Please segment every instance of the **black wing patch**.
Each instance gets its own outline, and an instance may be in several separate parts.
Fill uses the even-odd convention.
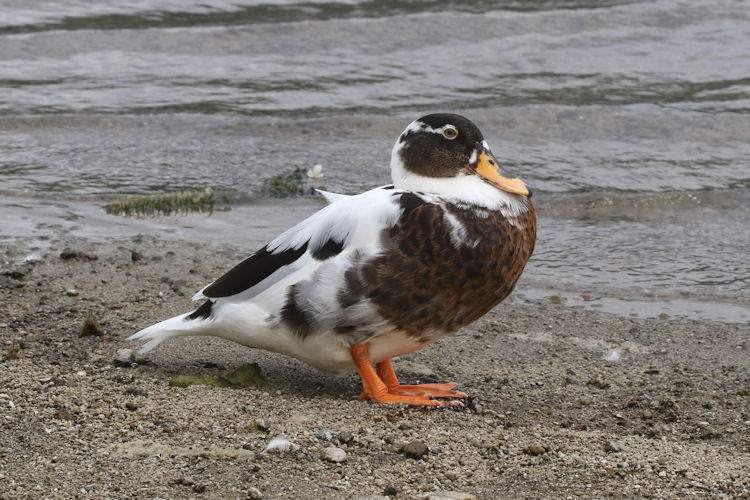
[[[210,317],[213,304],[212,300],[206,300],[201,306],[184,319],[187,320],[194,320],[199,318],[206,319]]]
[[[325,260],[329,258],[333,257],[337,255],[343,250],[344,246],[344,242],[339,242],[331,238],[326,241],[322,246],[312,251],[312,256],[317,260]]]
[[[228,297],[239,293],[256,285],[283,266],[291,264],[304,254],[308,246],[307,242],[298,249],[289,249],[273,254],[265,247],[243,261],[215,281],[203,291],[203,295],[210,298]]]

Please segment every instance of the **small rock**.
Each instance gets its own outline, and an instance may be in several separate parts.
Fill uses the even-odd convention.
[[[132,402],[128,402],[125,404],[125,408],[130,411],[133,411],[137,410],[138,406],[136,403]]]
[[[342,431],[337,437],[337,439],[340,443],[349,445],[353,442],[354,438],[353,434],[352,433],[347,431]]]
[[[330,441],[333,437],[334,433],[335,432],[329,429],[319,429],[315,434],[318,439],[324,441]]]
[[[529,455],[536,456],[544,454],[547,451],[545,447],[539,444],[533,444],[524,449],[524,453],[525,453]]]
[[[418,440],[413,440],[407,444],[399,450],[407,457],[414,459],[421,459],[430,451],[426,444]]]
[[[423,498],[426,500],[474,500],[477,498],[473,495],[468,493],[463,492],[449,491],[442,491],[430,493]]]
[[[114,359],[114,365],[118,367],[130,367],[135,361],[135,351],[131,349],[120,349],[116,351]]]
[[[398,488],[392,485],[387,485],[389,486],[386,486],[383,493],[387,496],[396,496],[398,493]]]
[[[83,324],[79,334],[80,337],[89,336],[101,336],[105,333],[103,329],[93,314],[89,314],[89,315]]]
[[[321,458],[327,461],[335,463],[339,463],[345,461],[347,457],[346,453],[343,449],[336,447],[327,447],[321,451]]]
[[[473,411],[477,414],[482,414],[484,410],[483,406],[480,402],[478,398],[470,396],[467,401],[466,406],[469,409]]]
[[[263,498],[263,493],[258,489],[254,487],[250,487],[248,490],[248,493],[251,499],[258,500]]]
[[[142,260],[143,257],[142,254],[136,251],[131,251],[131,261],[133,262],[137,262],[141,260]]]
[[[194,484],[192,488],[193,492],[198,493],[200,494],[205,492],[207,488],[205,484],[203,484],[197,483],[199,484]]]
[[[605,451],[614,453],[622,451],[622,447],[618,442],[611,440],[608,441],[607,440],[604,447]]]
[[[79,293],[76,289],[67,289],[66,291],[66,295],[70,297],[76,297],[80,294]]]

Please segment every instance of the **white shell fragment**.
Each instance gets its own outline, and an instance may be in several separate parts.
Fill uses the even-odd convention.
[[[280,452],[287,452],[287,451],[299,449],[299,446],[287,439],[282,435],[280,435],[273,438],[268,444],[265,451],[272,451],[277,450]]]

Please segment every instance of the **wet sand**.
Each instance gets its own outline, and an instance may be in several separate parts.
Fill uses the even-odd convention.
[[[218,339],[179,339],[166,343],[131,365],[115,366],[116,350],[137,347],[123,340],[138,329],[190,308],[190,295],[245,256],[234,250],[138,238],[101,244],[59,243],[45,251],[38,262],[3,266],[0,283],[0,498],[355,498],[371,495],[418,499],[437,492],[458,492],[453,498],[519,498],[750,497],[750,332],[746,326],[671,320],[637,320],[582,311],[544,301],[536,306],[502,305],[470,327],[395,363],[403,382],[455,381],[471,397],[464,409],[414,410],[355,401],[360,389],[358,376],[332,377],[283,356],[253,350]],[[257,363],[267,381],[261,387],[173,387],[169,382],[179,374],[223,375],[247,363]],[[288,452],[264,451],[272,437],[283,435],[299,447]],[[103,335],[80,336],[82,324],[93,313],[103,329]],[[0,247],[0,260],[14,263],[25,257],[16,246]],[[323,457],[328,446],[344,450],[346,458],[334,463]],[[614,349],[621,349],[617,363],[603,358]]]

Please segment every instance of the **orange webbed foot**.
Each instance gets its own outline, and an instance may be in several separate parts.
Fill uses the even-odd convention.
[[[400,385],[389,359],[377,364],[377,372],[373,369],[369,359],[369,343],[349,347],[363,383],[363,392],[359,395],[360,400],[370,400],[382,403],[397,403],[413,406],[463,406],[463,402],[435,400],[430,398],[447,398],[460,399],[465,398],[466,394],[452,390],[456,387],[456,383],[408,385]]]

